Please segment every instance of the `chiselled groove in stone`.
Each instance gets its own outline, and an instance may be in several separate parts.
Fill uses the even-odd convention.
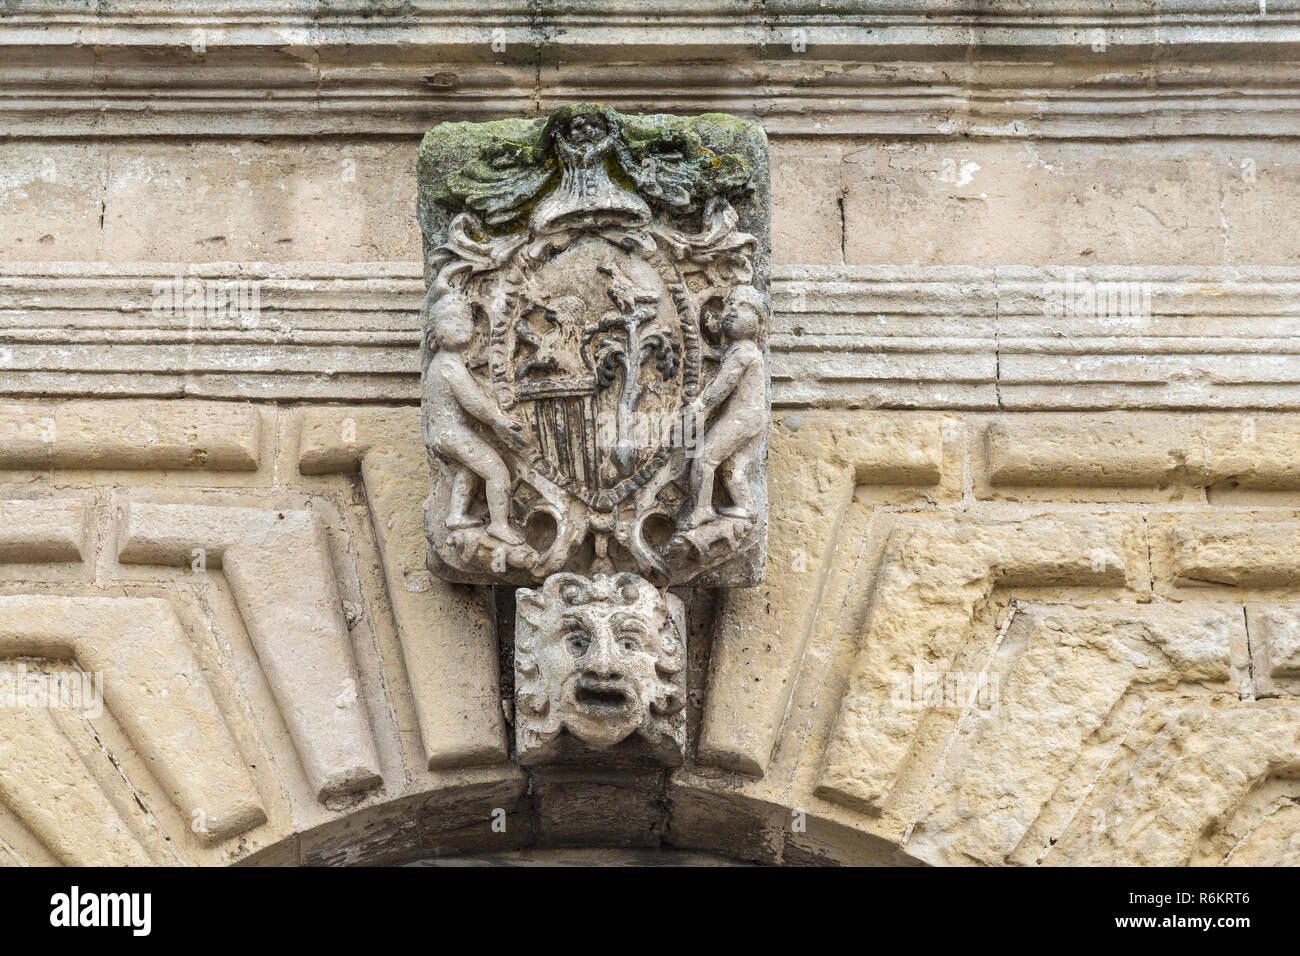
[[[989,670],[982,700],[953,727],[953,743],[908,844],[909,851],[934,864],[1003,864],[1055,796],[1059,784],[1085,756],[1090,741],[1121,700],[1134,691],[1158,699],[1171,693],[1235,693],[1244,670],[1245,626],[1235,609],[1185,605],[1056,607],[1033,604],[1016,616],[1007,639]],[[924,708],[931,714],[951,703],[935,699]],[[1073,826],[1089,827],[1094,821],[1073,815]],[[1033,859],[1047,845],[1029,847]],[[914,705],[928,704],[914,693]]]
[[[1185,417],[1137,415],[1088,420],[1031,418],[991,423],[985,433],[991,483],[998,485],[1148,487],[1179,483],[1202,487],[1226,481],[1242,488],[1292,490],[1300,488],[1300,421],[1275,416],[1259,415],[1189,419]]]
[[[360,684],[323,526],[310,511],[132,503],[124,506],[118,522],[119,560],[125,563],[189,566],[196,548],[202,552],[208,567],[222,568],[308,778],[320,800],[373,787],[381,782],[379,763],[364,700],[354,692]]]
[[[1215,822],[1226,819],[1248,795],[1274,777],[1295,780],[1300,774],[1300,708],[1290,701],[1244,702],[1231,697],[1170,700],[1166,706],[1148,715],[1121,743],[1128,757],[1112,763],[1069,830],[1043,859],[1046,864],[1171,866],[1191,863],[1199,841]],[[1077,821],[1098,821],[1090,827]]]
[[[868,620],[840,707],[816,791],[821,797],[869,812],[881,812],[921,722],[922,712],[894,699],[890,691],[896,680],[918,662],[939,673],[950,669],[967,636],[976,607],[1000,584],[1027,586],[1051,584],[1122,586],[1127,582],[1124,519],[1065,515],[1036,517],[1012,522],[989,522],[957,518],[938,526],[900,517],[887,542]]]
[[[938,415],[900,420],[881,415],[860,414],[846,420],[807,420],[795,416],[778,421],[771,434],[770,496],[783,505],[773,512],[765,582],[756,588],[734,589],[726,595],[715,629],[709,685],[698,750],[700,761],[757,776],[766,772],[818,607],[819,590],[814,584],[830,572],[825,563],[833,558],[834,532],[857,484],[914,484],[922,487],[939,482],[942,474],[942,423]]]
[[[1180,519],[1169,531],[1169,543],[1173,553],[1172,570],[1176,584],[1190,586],[1213,584],[1248,587],[1290,587],[1300,583],[1300,522],[1267,520],[1260,515],[1240,515],[1231,525],[1204,517]]]
[[[0,798],[59,863],[68,866],[89,866],[156,865],[83,762],[97,755],[78,753],[48,708],[0,708]]]
[[[19,500],[0,500],[0,563],[76,562],[82,560],[87,540],[87,506],[83,501],[63,499],[23,499]]]
[[[189,644],[189,638],[169,603],[154,599],[23,596],[0,596],[0,656],[31,656],[74,661],[89,675],[102,675],[102,698],[187,824],[201,814],[200,838],[210,842],[232,837],[264,822],[266,817],[254,783]]]
[[[419,439],[419,412],[413,408],[387,411],[345,410],[309,411],[302,417],[298,458],[300,471],[308,476],[360,471],[375,532],[428,766],[432,769],[502,763],[507,759],[506,728],[501,706],[493,603],[468,588],[454,586],[434,578],[425,568],[426,541],[420,523],[420,509],[427,492],[429,470],[426,455]]]
[[[259,465],[261,417],[256,408],[220,404],[194,403],[166,405],[125,402],[75,402],[52,405],[0,405],[0,469],[86,469],[255,471]],[[125,371],[139,371],[116,349],[111,360]]]

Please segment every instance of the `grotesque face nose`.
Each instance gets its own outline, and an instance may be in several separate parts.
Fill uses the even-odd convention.
[[[584,674],[602,680],[612,680],[622,678],[619,669],[613,633],[608,628],[602,627],[593,637],[592,643],[582,662]]]

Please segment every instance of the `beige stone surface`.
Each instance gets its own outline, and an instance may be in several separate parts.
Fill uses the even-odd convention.
[[[977,603],[987,599],[996,584],[1038,585],[1107,584],[1123,587],[1130,577],[1123,519],[1081,521],[1067,516],[1044,516],[1003,525],[958,521],[936,528],[904,523],[890,535],[860,656],[852,671],[818,789],[819,796],[880,812],[921,723],[921,714],[914,706],[902,706],[892,696],[891,685],[915,665],[943,672],[953,669]]]
[[[836,545],[836,529],[857,485],[893,484],[924,488],[937,484],[942,472],[942,422],[936,417],[913,419],[859,416],[853,422],[817,417],[790,416],[776,422],[771,437],[769,499],[778,503],[769,532],[768,577],[761,586],[730,591],[724,598],[715,631],[709,683],[715,690],[703,720],[699,747],[702,760],[758,776],[766,769],[780,719],[788,704],[792,677],[815,619],[816,595],[824,586]]]
[[[418,259],[419,237],[413,209],[414,165],[409,161],[419,136],[390,142],[366,143],[305,142],[285,147],[251,140],[210,143],[163,141],[127,147],[107,142],[54,146],[42,143],[6,155],[6,201],[0,222],[6,224],[0,254],[6,260],[73,259],[110,262],[136,260],[195,262],[239,260],[332,260]]]
[[[1285,587],[1300,584],[1300,554],[1295,547],[1300,537],[1300,524],[1293,521],[1270,521],[1257,514],[1229,525],[1201,517],[1178,522],[1170,532],[1175,583],[1183,585],[1199,584],[1262,587]]]
[[[1284,145],[1264,140],[1202,141],[1172,144],[1139,143],[1118,151],[1104,143],[1012,140],[1001,142],[867,142],[845,149],[839,174],[844,185],[845,263],[1088,265],[1199,264],[1282,264],[1296,262],[1300,249],[1280,225],[1300,198],[1300,183]]]
[[[49,709],[6,710],[0,717],[0,746],[6,758],[0,770],[0,795],[10,815],[19,817],[18,825],[36,846],[22,846],[23,840],[6,839],[9,864],[55,863],[68,866],[153,865],[157,863],[129,830],[118,808],[110,801],[83,762],[95,754],[81,751],[59,728]]]
[[[86,510],[83,502],[73,499],[22,500],[0,501],[0,561],[18,564],[72,561],[81,561],[86,536]]]
[[[189,639],[169,603],[159,600],[14,596],[0,598],[0,655],[72,660],[100,684],[103,699],[183,816],[196,818],[202,840],[215,841],[235,836],[267,820],[244,759],[230,734],[190,648]]]
[[[1105,865],[1183,865],[1197,861],[1213,842],[1213,833],[1251,791],[1272,777],[1291,777],[1297,756],[1296,708],[1292,702],[1270,701],[1251,704],[1229,698],[1179,703],[1163,714],[1151,715],[1140,722],[1121,746],[1133,759],[1112,761],[1079,813],[1095,820],[1093,827],[1076,827],[1047,854],[1047,863],[1087,862]],[[1268,862],[1281,862],[1282,853]]]
[[[311,512],[132,503],[122,510],[118,532],[118,559],[126,563],[183,565],[198,562],[223,569],[308,774],[321,800],[374,786],[381,781],[377,755],[363,700],[358,696],[358,678],[343,607],[320,524]]]
[[[104,711],[89,717],[63,706],[0,707],[0,864],[359,865],[425,860],[600,859],[589,852],[706,854],[760,864],[1296,866],[1300,861],[1300,360],[1299,91],[1291,1],[1147,0],[900,4],[664,0],[620,5],[502,2],[493,9],[507,45],[493,50],[475,0],[401,4],[250,1],[236,15],[199,0],[22,1],[0,20],[0,675],[104,673]],[[772,146],[771,535],[763,585],[722,595],[687,593],[686,745],[681,767],[653,772],[521,768],[512,747],[510,596],[438,583],[426,573],[419,510],[429,476],[418,433],[420,246],[414,216],[415,146],[437,122],[530,116],[589,99],[625,112],[728,113],[761,122]],[[158,287],[175,279],[257,284],[255,315],[153,309]],[[1141,305],[1118,314],[1097,305],[1121,286]]]
[[[135,722],[111,693],[96,730],[122,774],[63,711],[16,740],[47,740],[86,772],[69,779],[83,804],[113,807],[118,841],[90,847],[61,819],[93,811],[51,800],[47,787],[19,786],[0,792],[0,842],[25,861],[359,863],[571,843],[692,847],[770,863],[1230,862],[1286,860],[1290,800],[1287,748],[1267,707],[1287,707],[1295,680],[1294,618],[1300,599],[1289,559],[1300,495],[1285,482],[1290,415],[1260,416],[1254,442],[1233,446],[1234,464],[1214,475],[1260,475],[1267,485],[1248,509],[1209,497],[1102,500],[1091,485],[1043,483],[1035,501],[981,493],[993,484],[987,452],[989,430],[1032,443],[1037,435],[1059,436],[1050,449],[1090,426],[1064,415],[792,411],[777,414],[770,462],[774,538],[764,585],[728,595],[718,608],[710,643],[691,645],[685,765],[652,781],[519,770],[507,748],[508,710],[502,710],[495,613],[486,596],[424,577],[419,517],[426,468],[411,406],[281,409],[216,406],[252,471],[167,472],[148,467],[170,444],[132,446],[133,466],[0,472],[10,563],[0,566],[0,599],[30,623],[72,618],[65,609],[145,602],[159,621],[180,620],[210,698],[179,711],[176,693],[157,701],[159,717]],[[1186,724],[1192,750],[1273,741],[1232,789],[1161,825],[1163,850],[1125,827],[1105,837],[1112,808],[1154,798],[1203,772],[1147,770],[1173,729]],[[999,677],[996,724],[949,701],[915,707],[894,698],[918,665],[927,674]],[[1161,433],[1183,440],[1177,447],[1212,448],[1237,419],[1215,414],[1137,417],[1130,435],[1152,444]],[[89,448],[117,448],[122,422],[140,420],[149,403],[109,402],[78,412]],[[178,753],[183,714],[215,715],[229,736],[205,732],[203,749]],[[193,833],[190,806],[217,800],[238,832]],[[1083,474],[1125,475],[1134,459],[1126,442],[1097,445],[1096,456],[1114,455]],[[174,421],[223,422],[209,404],[178,401]],[[1193,718],[1209,701],[1230,701],[1229,723]],[[40,421],[45,403],[19,404],[17,420]],[[178,624],[149,625],[150,649]],[[202,549],[208,573],[195,572],[195,549]]]
[[[1113,414],[1089,419],[1032,416],[990,424],[985,434],[990,483],[994,485],[1110,486],[1115,487],[1184,485],[1190,486],[1227,485],[1233,488],[1294,490],[1300,485],[1300,435],[1293,434],[1293,420],[1249,414],[1220,418]]]
[[[1257,697],[1289,697],[1300,693],[1300,609],[1293,606],[1272,606],[1251,604],[1246,606],[1246,619],[1251,631],[1251,657],[1254,691]]]
[[[499,700],[495,610],[482,591],[441,581],[428,572],[425,559],[427,545],[421,523],[421,507],[427,494],[429,466],[419,435],[419,409],[311,411],[302,416],[297,464],[303,474],[316,475],[360,471],[380,549],[389,598],[393,606],[429,768],[497,763],[506,757],[505,724]]]
[[[1245,624],[1235,610],[1210,610],[1184,606],[1060,608],[1032,605],[1018,613],[988,666],[999,678],[996,705],[962,713],[927,794],[908,844],[910,851],[934,864],[1003,863],[1021,846],[1035,858],[1048,849],[1026,831],[1050,811],[1059,781],[1094,752],[1099,731],[1127,696],[1147,697],[1185,685],[1199,689],[1237,691],[1233,657],[1242,665],[1246,646]]]
[[[37,410],[15,406],[0,406],[0,439],[5,442],[0,454],[0,468],[18,470],[65,469],[202,469],[218,471],[256,471],[259,461],[261,438],[261,417],[255,408],[216,404],[179,407],[102,403],[91,405],[72,402]]]

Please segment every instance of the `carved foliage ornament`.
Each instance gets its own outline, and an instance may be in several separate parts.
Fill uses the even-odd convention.
[[[420,156],[421,212],[429,287],[423,308],[423,434],[434,477],[424,512],[431,570],[445,579],[465,583],[536,584],[556,573],[635,573],[659,585],[745,586],[761,580],[766,536],[766,446],[769,415],[766,146],[760,127],[728,117],[624,116],[602,106],[562,107],[543,120],[444,124],[427,134]]]

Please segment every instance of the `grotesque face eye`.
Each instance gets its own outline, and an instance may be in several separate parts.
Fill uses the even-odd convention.
[[[632,631],[624,630],[618,634],[618,642],[621,649],[626,652],[635,652],[641,649],[640,635]]]
[[[568,631],[565,636],[566,645],[569,651],[575,658],[579,658],[586,654],[590,644],[590,636],[583,630],[579,628],[573,628]]]

